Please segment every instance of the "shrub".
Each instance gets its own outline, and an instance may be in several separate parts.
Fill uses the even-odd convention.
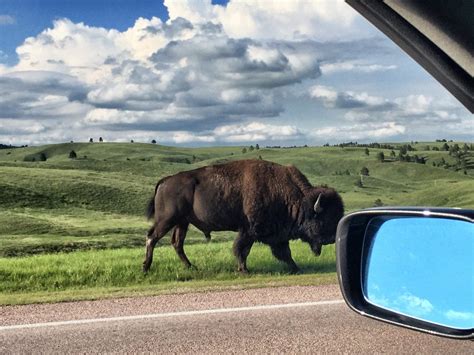
[[[374,207],[380,207],[384,205],[381,199],[376,199],[374,202]]]
[[[381,162],[384,162],[385,158],[384,154],[383,152],[379,152],[377,155],[377,160]]]
[[[77,157],[77,155],[75,151],[73,150],[71,150],[69,154],[69,158],[72,159],[76,159]]]
[[[369,176],[369,170],[368,168],[364,166],[361,170],[361,172],[360,170],[361,175],[365,176]]]
[[[43,152],[42,152],[38,154],[33,154],[25,156],[23,160],[27,162],[45,161],[47,160],[47,157],[45,153]]]

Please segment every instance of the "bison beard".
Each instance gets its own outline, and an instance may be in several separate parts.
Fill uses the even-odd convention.
[[[320,254],[322,245],[334,243],[337,225],[343,214],[343,201],[334,189],[323,187],[313,187],[299,170],[293,166],[282,166],[275,163],[259,160],[242,160],[223,164],[203,167],[163,178],[156,185],[154,197],[148,205],[148,218],[154,218],[154,224],[147,233],[146,256],[142,271],[147,272],[151,266],[155,244],[169,231],[172,230],[172,243],[179,257],[188,268],[192,266],[183,249],[184,242],[189,224],[194,225],[210,238],[210,231],[238,231],[233,250],[238,262],[238,271],[247,272],[246,260],[254,242],[258,241],[269,245],[274,256],[287,264],[292,272],[297,272],[298,268],[291,256],[289,240],[299,238],[310,244],[311,248],[316,255]]]

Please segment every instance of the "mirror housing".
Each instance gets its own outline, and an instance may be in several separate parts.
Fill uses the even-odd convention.
[[[473,227],[474,210],[451,209],[441,208],[427,208],[383,207],[363,210],[346,215],[339,223],[336,236],[336,251],[338,279],[343,297],[351,309],[362,315],[393,324],[433,334],[456,338],[474,338],[474,300],[468,307],[467,317],[472,317],[466,328],[465,324],[458,328],[454,322],[440,322],[428,316],[421,316],[417,311],[424,305],[432,310],[435,302],[425,295],[421,302],[416,296],[415,307],[403,309],[399,307],[400,302],[393,302],[395,295],[389,303],[384,296],[385,301],[381,301],[368,291],[368,287],[375,279],[368,280],[374,273],[370,269],[379,273],[379,280],[386,280],[384,284],[379,285],[383,292],[389,289],[407,290],[405,283],[401,277],[390,277],[389,268],[383,268],[386,262],[385,257],[395,256],[391,263],[400,263],[399,253],[394,242],[399,236],[392,232],[389,238],[380,237],[379,241],[385,239],[384,246],[386,255],[376,255],[381,249],[374,246],[378,231],[382,231],[383,224],[387,221],[398,221],[399,227],[404,223],[408,226],[418,225],[418,232],[411,237],[416,237],[436,219],[441,224],[445,221],[462,222],[464,231],[471,235],[465,237],[461,243],[471,239],[472,244],[463,246],[457,249],[468,254],[464,257],[471,262],[465,270],[458,270],[457,276],[463,277],[467,288],[474,289],[473,274],[474,233],[470,233]],[[414,264],[407,263],[403,265],[391,265],[392,273],[394,266],[403,272],[405,278],[416,278],[417,272],[413,270]],[[429,255],[430,251],[426,249],[437,244],[428,244],[422,249],[418,245],[420,255]],[[453,289],[452,298],[446,297],[450,302],[458,302]],[[439,287],[445,286],[442,280],[438,280]],[[407,233],[404,228],[400,233],[400,241],[403,233]],[[442,291],[450,292],[449,286]],[[405,238],[404,243],[409,243],[410,239]],[[445,255],[438,256],[442,262]],[[393,252],[389,249],[393,243]],[[424,239],[429,240],[431,234]],[[412,296],[409,289],[407,295]],[[462,312],[453,312],[458,315]],[[450,263],[445,258],[444,262]],[[435,274],[433,278],[439,275]]]

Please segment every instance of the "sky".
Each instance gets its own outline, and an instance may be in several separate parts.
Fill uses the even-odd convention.
[[[368,254],[364,280],[364,296],[373,304],[416,318],[459,329],[472,329],[474,325],[474,278],[473,274],[474,264],[474,228],[472,223],[464,221],[439,218],[412,217],[389,219],[382,224],[371,241]]]
[[[414,61],[343,1],[335,0],[252,0],[228,1],[190,0],[172,1],[76,0],[0,0],[0,144],[35,145],[73,141],[84,141],[101,136],[106,141],[150,142],[153,138],[161,144],[192,146],[215,145],[318,145],[352,141],[367,142],[430,141],[441,138],[473,142],[474,138],[474,122],[470,113],[450,94]]]

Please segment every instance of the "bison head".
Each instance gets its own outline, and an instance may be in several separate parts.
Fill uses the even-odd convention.
[[[301,218],[299,225],[302,239],[310,244],[311,248],[316,255],[320,255],[322,245],[334,243],[336,231],[339,220],[343,217],[344,211],[343,203],[341,198],[335,190],[330,188],[315,187],[303,198]]]

